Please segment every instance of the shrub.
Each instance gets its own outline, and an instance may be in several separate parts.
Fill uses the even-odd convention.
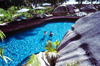
[[[46,53],[45,54],[47,59],[50,64],[50,66],[55,66],[56,61],[60,56],[57,52],[56,50],[60,42],[59,42],[57,39],[55,43],[54,41],[54,45],[51,41],[48,41],[45,47],[45,49],[47,49]]]
[[[4,9],[0,8],[0,13],[1,15],[3,11],[4,13]]]
[[[50,8],[46,8],[46,12],[49,13],[50,13],[55,9],[52,7]]]

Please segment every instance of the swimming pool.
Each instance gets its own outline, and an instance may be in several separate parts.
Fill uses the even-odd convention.
[[[5,39],[4,42],[1,42],[0,40],[0,45],[3,47],[7,45],[6,49],[4,51],[4,56],[6,56],[12,59],[14,61],[9,61],[8,59],[8,66],[20,66],[28,59],[31,54],[36,53],[43,51],[45,51],[45,50],[44,48],[47,40],[50,40],[53,42],[57,40],[58,38],[60,42],[60,39],[61,41],[63,37],[68,30],[72,28],[71,27],[74,23],[74,21],[61,21],[57,22],[51,22],[37,26],[37,27],[31,29],[27,29],[26,31],[10,36]],[[49,34],[51,30],[53,33],[54,33],[52,37],[52,39],[49,39]],[[47,34],[45,38],[42,37],[44,37],[43,35],[44,31],[47,31]],[[0,66],[2,65],[2,62],[0,57]],[[7,66],[5,62],[4,61],[4,66]]]

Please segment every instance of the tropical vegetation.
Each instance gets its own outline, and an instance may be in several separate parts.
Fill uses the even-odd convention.
[[[53,5],[57,5],[58,3],[62,3],[66,1],[67,0],[4,0],[3,5],[4,7],[8,8],[12,6],[14,6],[21,7],[19,6],[24,5],[31,6],[33,3],[36,7],[37,5],[38,4],[42,5],[44,3],[50,3],[53,7]]]
[[[32,54],[30,57],[30,58],[27,63],[27,66],[40,66],[39,62],[38,55]]]
[[[0,45],[0,56],[2,59],[2,66],[3,64],[3,59],[8,65],[7,59],[12,61],[13,60],[8,57],[3,55],[4,51],[7,46],[6,46],[3,48],[2,49]],[[0,37],[3,42],[4,38],[6,38],[5,34],[0,30]]]
[[[3,55],[4,53],[4,51],[7,46],[6,46],[3,48],[2,49],[0,45],[0,56],[2,59],[2,66],[3,64],[3,59],[6,63],[7,65],[8,63],[7,59],[11,61],[13,60],[8,57]]]
[[[50,64],[50,66],[55,66],[56,61],[60,56],[56,50],[58,48],[60,41],[56,40],[57,41],[52,43],[51,41],[48,41],[45,47],[46,51],[47,50],[45,54],[47,59]]]
[[[42,14],[46,13],[45,12],[49,13],[47,12],[51,13],[52,12],[54,8],[52,7],[48,8],[46,7],[45,6],[46,10],[36,10],[36,11],[35,13],[35,9],[33,9],[30,7],[25,7],[23,4],[21,7],[13,6],[9,8],[6,10],[5,10],[2,8],[0,8],[0,14],[2,14],[4,15],[0,17],[0,24],[8,22],[14,22],[14,16],[16,15],[18,19],[20,16],[23,16],[27,18],[34,17],[34,15],[37,11],[37,13]],[[25,12],[17,13],[17,11],[21,9],[24,8],[29,9],[29,11]]]
[[[53,52],[57,53],[56,49],[58,48],[60,41],[56,40],[56,41],[52,43],[50,40],[45,43],[47,43],[45,47],[46,51],[47,49],[46,55],[48,55],[48,52]]]
[[[3,42],[4,38],[6,38],[6,35],[0,30],[0,37]]]

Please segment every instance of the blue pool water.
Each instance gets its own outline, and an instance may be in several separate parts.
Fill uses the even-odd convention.
[[[68,30],[72,28],[70,27],[74,24],[74,20],[73,22],[71,21],[64,21],[60,22],[52,22],[45,24],[40,25],[32,29],[27,29],[26,31],[10,36],[5,39],[4,42],[1,42],[0,40],[0,45],[3,47],[7,45],[6,49],[4,51],[4,56],[6,56],[12,59],[14,61],[9,61],[8,59],[8,65],[5,64],[7,63],[3,62],[4,66],[21,66],[29,57],[31,54],[36,53],[43,51],[45,51],[44,46],[45,48],[46,41],[49,40],[49,35],[49,34],[51,30],[54,34],[52,37],[52,39],[50,39],[52,42],[56,41],[57,39],[62,40],[63,37]],[[44,31],[47,31],[47,34],[45,38],[43,38],[43,35]],[[0,66],[2,65],[2,62],[0,57]]]

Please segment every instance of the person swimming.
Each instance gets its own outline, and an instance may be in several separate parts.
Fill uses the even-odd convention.
[[[53,37],[52,36],[54,33],[53,34],[51,30],[49,36],[49,37]]]
[[[45,30],[44,35],[44,39],[46,36],[47,32]]]

